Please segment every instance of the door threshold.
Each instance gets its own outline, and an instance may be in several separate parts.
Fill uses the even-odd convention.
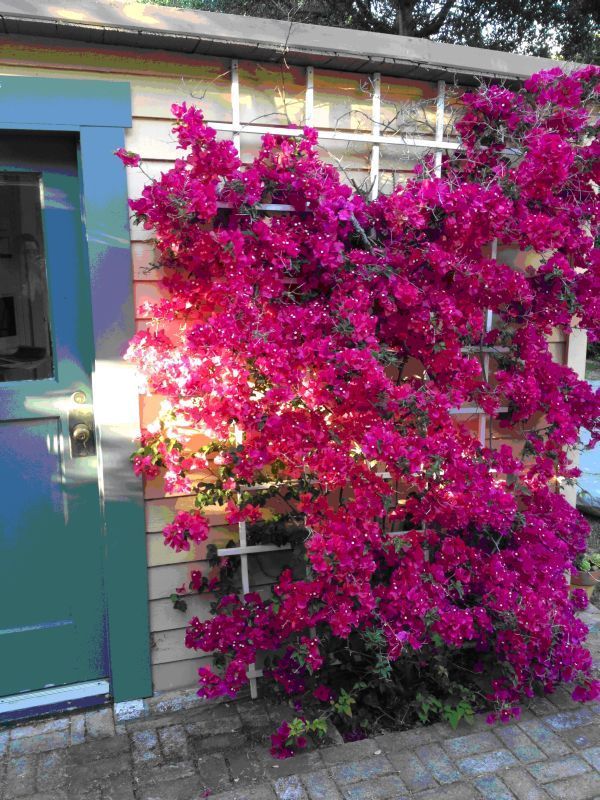
[[[0,699],[0,721],[7,721],[16,720],[106,703],[110,700],[110,685],[107,679],[98,680],[64,686],[47,687],[41,690],[4,697]]]

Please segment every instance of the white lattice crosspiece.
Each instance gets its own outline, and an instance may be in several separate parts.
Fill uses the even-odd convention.
[[[487,414],[481,414],[479,418],[479,439],[482,445],[485,445],[486,439],[486,432]],[[489,381],[490,355],[490,348],[484,348],[483,363],[483,376],[486,383]],[[493,324],[493,312],[490,308],[486,310],[485,331],[486,334],[492,330]],[[491,256],[492,260],[497,261],[498,242],[497,239],[494,239],[491,246]],[[499,409],[500,413],[509,409]],[[491,422],[490,424],[490,437],[491,435]]]
[[[447,140],[436,141],[431,139],[394,134],[354,133],[332,130],[318,130],[318,137],[320,141],[340,141],[350,143],[363,143],[377,145],[393,145],[404,148],[409,147],[421,148],[428,151],[433,150],[456,150],[460,147],[459,143]],[[266,134],[283,135],[293,137],[303,137],[304,129],[296,127],[277,127],[252,123],[235,123],[211,121],[210,127],[218,131],[233,133],[234,146],[240,133]]]
[[[250,585],[248,556],[270,552],[276,552],[292,549],[289,544],[279,546],[271,544],[259,545],[247,545],[247,528],[246,521],[242,520],[238,523],[239,535],[239,547],[219,548],[216,553],[220,557],[238,556],[240,560],[240,569],[243,595],[250,593]],[[262,671],[253,664],[246,673],[249,679],[251,698],[255,700],[258,696],[257,678],[262,677]],[[236,425],[235,430],[235,440],[238,445],[243,444],[243,432]],[[247,487],[250,491],[260,489],[261,485]]]
[[[436,134],[435,138],[438,145],[443,144],[445,109],[445,93],[446,87],[444,81],[438,81],[438,90],[436,106]],[[435,171],[436,177],[440,178],[442,171],[442,149],[436,149],[435,156]]]
[[[381,74],[376,72],[373,77],[372,116],[372,133],[374,137],[380,137],[381,121]],[[374,200],[378,197],[379,189],[380,159],[380,145],[375,140],[372,145],[371,154],[370,179],[371,185],[371,199]]]

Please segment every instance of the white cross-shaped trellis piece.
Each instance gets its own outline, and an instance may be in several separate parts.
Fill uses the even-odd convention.
[[[490,356],[490,352],[508,351],[508,348],[491,348],[487,347],[479,348],[473,348],[483,353],[483,375],[486,382],[489,380]],[[487,416],[483,409],[478,409],[479,419],[479,424],[478,437],[482,445],[485,445]],[[486,309],[485,333],[489,333],[492,329],[493,323],[493,311],[490,309]],[[493,260],[497,259],[498,240],[494,239],[491,246],[491,256]],[[508,407],[500,407],[497,413],[508,412]],[[491,424],[490,426],[490,437],[491,435]]]
[[[278,552],[292,549],[290,544],[279,546],[271,544],[259,545],[247,545],[247,526],[245,521],[240,521],[238,525],[239,533],[239,547],[220,548],[216,551],[219,557],[239,556],[242,587],[243,596],[250,592],[250,582],[248,556],[256,554],[271,552]],[[262,677],[262,671],[255,664],[250,666],[247,675],[249,679],[251,698],[255,700],[258,696],[257,678]],[[243,433],[236,425],[235,432],[236,443],[241,444],[243,440]],[[258,484],[247,488],[251,491],[262,489],[263,485]]]
[[[248,545],[247,540],[246,521],[239,522],[239,537],[240,547],[220,548],[216,551],[219,557],[239,556],[241,573],[242,589],[244,596],[250,592],[250,586],[248,556],[252,555],[271,552],[278,552],[291,549],[291,545],[287,544],[280,546],[270,544],[266,545]],[[255,665],[251,665],[247,673],[249,679],[251,698],[254,699],[258,698],[257,678],[262,677],[262,670],[258,669]]]

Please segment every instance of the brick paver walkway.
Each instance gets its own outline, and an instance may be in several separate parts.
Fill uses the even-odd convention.
[[[125,707],[115,715],[110,707],[0,729],[0,800],[202,800],[362,800],[551,800],[600,800],[600,704],[575,705],[564,691],[533,702],[518,723],[490,727],[482,720],[453,732],[444,723],[347,744],[333,744],[280,763],[269,758],[266,738],[282,711],[258,700],[199,707],[192,694],[167,695],[151,700],[142,717],[132,718]],[[592,628],[591,646],[597,651],[600,644],[600,611],[593,609],[582,616]]]

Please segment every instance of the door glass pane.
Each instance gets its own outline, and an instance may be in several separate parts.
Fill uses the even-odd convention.
[[[49,326],[49,309],[41,210],[41,174],[3,171],[0,175],[0,381],[37,380],[52,377],[54,371]]]

